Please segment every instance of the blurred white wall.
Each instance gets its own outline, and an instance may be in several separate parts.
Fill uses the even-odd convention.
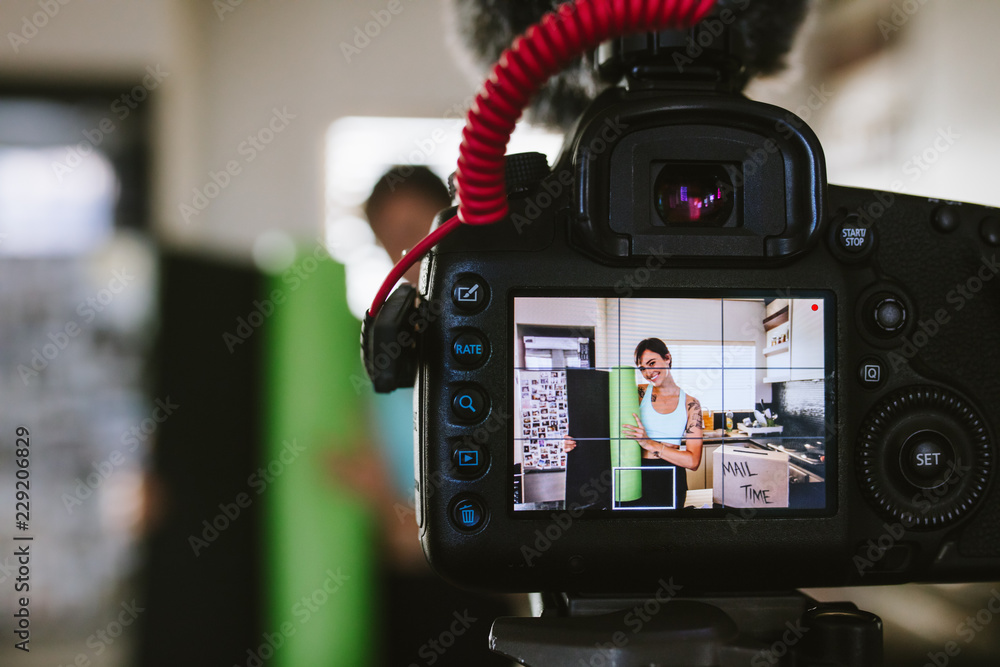
[[[255,239],[266,230],[281,229],[308,244],[320,233],[324,208],[324,137],[330,122],[345,115],[370,115],[440,117],[474,93],[474,86],[461,74],[446,45],[442,1],[400,0],[398,14],[388,13],[389,0],[91,0],[5,0],[0,7],[0,79],[50,80],[55,86],[68,82],[138,81],[150,65],[169,73],[149,101],[155,126],[154,177],[154,226],[167,243],[195,246],[248,259]],[[195,189],[214,195],[210,173],[224,172],[232,160],[240,170],[209,204],[186,222],[180,204],[195,205]],[[275,108],[295,118],[275,122],[274,127],[285,125],[261,151],[244,141],[269,127]],[[341,42],[360,48],[345,54]],[[50,7],[51,16],[44,16],[41,2]],[[357,37],[367,29],[375,37]],[[26,43],[8,36],[28,36]],[[36,33],[23,22],[39,26]]]
[[[398,15],[387,13],[388,0],[5,0],[0,7],[0,78],[67,81],[140,79],[146,67],[160,65],[169,75],[150,102],[155,118],[154,225],[166,242],[202,247],[238,257],[249,257],[255,239],[266,230],[280,229],[309,244],[321,227],[324,209],[324,133],[332,120],[349,115],[441,117],[466,102],[475,89],[446,45],[443,0],[400,0]],[[818,2],[829,10],[800,41],[800,59],[805,59],[776,85],[754,87],[751,94],[795,110],[812,101],[812,86],[824,86],[833,93],[807,118],[826,146],[832,182],[888,189],[900,181],[903,191],[1000,205],[1000,190],[994,188],[994,155],[1000,154],[1000,125],[993,121],[1000,99],[996,62],[1000,44],[991,33],[1000,18],[1000,4],[993,0],[905,3],[882,0]],[[892,48],[832,72],[815,72],[816,47],[886,41]],[[241,172],[206,207],[186,223],[179,206],[195,204],[195,189],[214,193],[210,172],[222,172],[233,159]],[[938,131],[951,127],[961,137],[918,179],[906,162],[934,144]],[[266,128],[276,108],[296,116],[250,163],[247,137]],[[41,5],[59,8],[27,42],[14,45],[10,39],[43,10]],[[347,58],[340,44],[351,44],[380,13],[386,24]],[[894,7],[919,6],[914,14],[893,15]],[[886,33],[882,20],[899,29]]]
[[[1000,101],[1000,72],[994,64],[1000,59],[1000,42],[995,37],[995,27],[1000,21],[1000,4],[993,0],[950,0],[946,2],[905,2],[901,0],[816,0],[813,17],[799,37],[789,70],[774,79],[758,82],[749,89],[752,96],[798,112],[817,133],[825,149],[830,183],[886,190],[1000,206],[1000,190],[993,186],[998,173],[995,156],[1000,154],[1000,125],[995,120]]]

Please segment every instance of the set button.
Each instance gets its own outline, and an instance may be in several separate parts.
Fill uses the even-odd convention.
[[[946,483],[955,471],[955,451],[950,441],[940,433],[930,430],[923,430],[908,437],[900,451],[900,464],[904,477],[916,487],[924,489],[933,489]]]

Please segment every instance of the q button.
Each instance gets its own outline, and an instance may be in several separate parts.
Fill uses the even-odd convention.
[[[478,387],[474,385],[465,385],[454,392],[452,396],[452,410],[454,415],[463,422],[478,422],[483,420],[489,411],[489,402],[485,393]]]

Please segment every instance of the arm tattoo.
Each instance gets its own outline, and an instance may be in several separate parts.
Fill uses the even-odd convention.
[[[689,416],[688,425],[685,432],[688,434],[692,434],[696,428],[702,428],[702,410],[699,401],[696,399],[691,399],[688,403],[687,407]]]
[[[640,401],[642,401],[644,397],[648,385],[641,385],[639,386],[638,387],[638,393]],[[655,401],[655,396],[651,399]]]

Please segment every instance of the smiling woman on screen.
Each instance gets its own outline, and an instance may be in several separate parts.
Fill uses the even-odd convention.
[[[622,424],[622,435],[635,440],[642,449],[642,497],[630,504],[645,507],[684,508],[687,489],[686,470],[697,470],[702,462],[703,433],[702,410],[699,400],[683,391],[672,376],[672,357],[665,343],[657,338],[648,338],[639,343],[635,351],[635,363],[648,383],[637,386],[640,401],[639,414],[632,414],[636,424]],[[567,436],[564,440],[564,449],[569,452],[577,446],[575,440]],[[673,486],[667,482],[669,470],[675,470]]]

